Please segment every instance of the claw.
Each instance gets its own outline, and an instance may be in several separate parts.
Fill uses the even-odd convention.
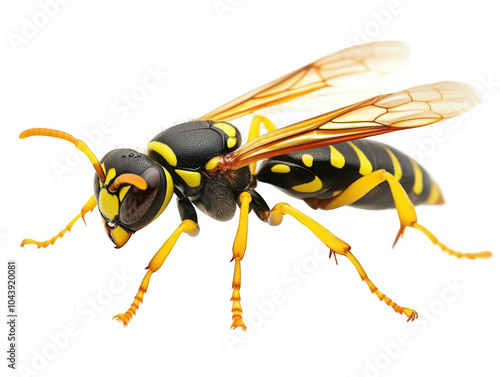
[[[113,319],[118,321],[118,322],[122,323],[124,327],[127,327],[130,320],[131,319],[129,315],[126,314],[128,313],[120,313],[122,314],[115,315],[113,318]]]
[[[335,251],[332,249],[330,249],[329,259],[330,257],[331,259],[332,253],[335,259],[335,261],[338,267],[338,262],[337,260]]]
[[[408,316],[407,322],[412,321],[413,321],[418,318],[418,314],[415,310],[407,308],[402,308],[404,314]]]
[[[38,246],[37,247],[37,249],[44,248],[45,248],[50,245],[53,245],[58,236],[60,238],[62,238],[63,237],[58,235],[49,240],[42,242],[36,241],[32,239],[23,239],[20,245],[20,247],[26,248],[24,246],[30,244]]]

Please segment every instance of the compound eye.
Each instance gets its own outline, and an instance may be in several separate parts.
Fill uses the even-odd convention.
[[[136,223],[147,213],[155,199],[158,192],[161,180],[160,174],[156,168],[149,168],[140,175],[146,181],[148,186],[146,190],[142,190],[134,186],[130,186],[121,204],[119,216],[120,218],[120,222],[126,225],[130,226]]]

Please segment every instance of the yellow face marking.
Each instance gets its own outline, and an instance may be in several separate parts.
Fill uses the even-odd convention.
[[[392,161],[394,169],[394,177],[399,181],[402,177],[402,169],[398,159],[390,149],[386,147],[384,147],[384,148],[389,155]]]
[[[349,144],[354,150],[358,156],[358,157],[360,161],[360,167],[359,172],[361,175],[365,175],[370,173],[374,170],[373,169],[372,165],[364,153],[355,145],[351,142],[348,142]]]
[[[323,185],[321,180],[320,180],[316,175],[314,180],[308,183],[297,185],[292,187],[292,189],[298,192],[307,193],[309,193],[316,192],[322,189]]]
[[[121,226],[117,226],[117,227],[111,230],[112,235],[115,243],[118,248],[122,247],[129,240],[131,236],[131,232],[124,230]]]
[[[436,204],[442,200],[442,197],[440,189],[438,185],[434,182],[432,182],[432,183],[429,195],[426,201],[427,204]]]
[[[311,167],[313,163],[313,156],[312,156],[308,154],[304,154],[302,157],[302,161],[307,167]]]
[[[219,123],[215,123],[213,126],[218,128],[222,130],[231,138],[233,138],[236,134],[236,129],[232,126],[226,123],[221,122]]]
[[[119,210],[119,201],[117,195],[109,194],[106,189],[101,189],[99,196],[99,209],[102,214],[106,217],[111,220],[118,214]]]
[[[116,226],[116,228],[109,230],[112,235],[115,244],[117,248],[119,248],[126,244],[127,242],[130,238],[132,234],[132,233],[125,230],[120,226]],[[105,226],[106,226],[106,220],[101,216],[102,221]]]
[[[188,171],[179,169],[175,169],[175,172],[185,181],[187,185],[194,188],[199,186],[201,182],[201,174],[197,172]]]
[[[148,144],[148,151],[151,150],[156,152],[160,154],[166,161],[170,166],[175,167],[177,166],[177,158],[175,154],[171,148],[165,144],[155,141],[153,141]]]
[[[126,194],[129,190],[131,186],[129,185],[130,186],[126,186],[120,189],[119,194],[119,198],[120,202],[122,202]]]
[[[291,170],[289,166],[282,164],[275,164],[271,169],[272,172],[277,173],[289,173]]]
[[[109,185],[110,181],[114,178],[116,177],[116,172],[115,168],[111,168],[107,174],[106,173],[105,184],[108,185]]]
[[[415,194],[419,195],[422,192],[423,188],[423,175],[421,170],[419,166],[413,161],[411,161],[411,162],[413,169],[415,178],[414,185],[412,190]]]
[[[231,137],[227,140],[227,144],[228,148],[231,148],[235,146],[237,142],[237,139],[233,137]]]
[[[331,161],[331,165],[335,167],[340,169],[344,167],[345,163],[345,158],[337,149],[332,146],[329,146],[330,148]]]

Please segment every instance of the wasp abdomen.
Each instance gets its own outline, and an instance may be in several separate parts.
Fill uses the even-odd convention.
[[[379,142],[368,140],[359,140],[289,153],[271,158],[263,162],[257,175],[258,180],[276,186],[291,196],[302,199],[328,199],[336,196],[357,180],[370,173],[380,169],[384,169],[393,175],[401,184],[414,204],[437,204],[443,202],[442,194],[438,186],[426,170],[419,164],[403,153],[394,148]],[[383,182],[362,198],[351,205],[368,209],[375,209],[394,208],[394,203],[388,183]]]

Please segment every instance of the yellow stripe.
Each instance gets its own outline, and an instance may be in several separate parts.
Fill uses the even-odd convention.
[[[415,179],[413,188],[412,190],[415,194],[420,195],[420,194],[423,190],[423,176],[422,172],[420,168],[415,162],[411,160],[411,162],[414,172]]]
[[[197,187],[200,185],[201,181],[201,174],[197,172],[183,170],[179,169],[175,169],[175,172],[191,187]]]
[[[330,147],[331,160],[330,161],[332,166],[333,166],[340,169],[344,167],[345,163],[345,158],[337,149],[332,146],[328,146]]]
[[[173,180],[172,180],[171,176],[167,170],[162,166],[166,179],[166,189],[164,201],[161,208],[155,216],[152,221],[153,221],[162,213],[169,203],[172,197],[174,188]]]
[[[218,164],[219,160],[218,156],[217,156],[210,159],[205,166],[205,170],[211,170],[215,168]]]
[[[402,177],[402,169],[400,164],[397,158],[394,154],[389,148],[385,147],[384,148],[389,155],[392,161],[394,169],[394,177],[399,181]]]
[[[275,164],[271,169],[272,172],[277,173],[287,173],[291,171],[290,167],[286,165],[282,164]]]
[[[358,156],[358,157],[360,161],[360,167],[359,172],[361,175],[365,175],[370,173],[374,170],[373,169],[372,165],[364,153],[356,146],[351,142],[348,142],[349,144],[354,150]]]
[[[148,151],[152,150],[160,154],[166,161],[170,166],[175,167],[177,166],[177,159],[175,154],[172,149],[165,144],[155,141],[153,141],[148,144]]]
[[[222,130],[230,137],[234,137],[236,134],[236,129],[232,126],[226,123],[222,122],[218,123],[216,123],[212,126],[215,127],[216,127]]]
[[[316,175],[314,180],[308,183],[297,185],[293,187],[292,187],[294,191],[305,193],[310,193],[318,191],[323,187],[322,181],[321,181]]]
[[[306,165],[307,167],[311,167],[313,163],[313,156],[312,156],[309,154],[305,154],[302,156],[302,160],[305,166]]]
[[[233,137],[229,137],[231,138],[228,138],[227,143],[228,148],[230,149],[236,145],[237,141],[237,139]]]
[[[438,201],[441,196],[441,193],[438,185],[434,182],[432,182],[432,183],[429,195],[426,201],[427,204],[434,204]]]

